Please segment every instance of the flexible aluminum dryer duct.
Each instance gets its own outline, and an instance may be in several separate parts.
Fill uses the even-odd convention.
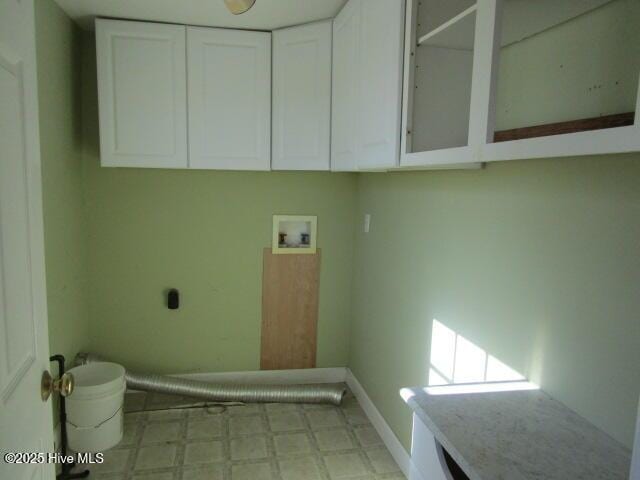
[[[179,378],[152,374],[143,374],[126,370],[125,376],[127,387],[131,389],[147,391],[198,398],[211,401],[222,402],[267,403],[309,403],[313,404],[328,403],[336,405],[340,404],[346,392],[344,386],[337,384],[305,385],[259,385],[237,384],[219,384]],[[76,364],[80,365],[108,360],[95,354],[87,353],[79,353],[76,358]]]

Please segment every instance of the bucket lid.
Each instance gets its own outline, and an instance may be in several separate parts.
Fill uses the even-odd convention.
[[[76,398],[88,396],[93,397],[112,393],[121,389],[125,382],[124,376],[126,370],[120,365],[109,362],[95,362],[73,368],[68,371],[74,376],[75,387],[71,396]]]

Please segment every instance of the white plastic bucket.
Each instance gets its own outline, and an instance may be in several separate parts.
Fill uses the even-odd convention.
[[[126,388],[124,368],[118,364],[106,362],[97,362],[77,367],[69,370],[75,381],[75,387],[73,393],[66,399],[67,411],[67,427],[69,447],[76,452],[100,452],[113,447],[121,441],[123,432],[123,414],[122,410]]]

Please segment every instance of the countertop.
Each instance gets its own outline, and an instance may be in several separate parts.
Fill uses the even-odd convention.
[[[486,393],[428,394],[427,388],[415,387],[401,390],[406,402],[433,433],[438,442],[443,446],[472,480],[611,480],[628,480],[631,460],[631,451],[541,390],[510,391]]]

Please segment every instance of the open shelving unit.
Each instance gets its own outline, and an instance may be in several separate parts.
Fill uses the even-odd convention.
[[[429,164],[446,165],[452,163],[469,163],[472,159],[468,141],[470,120],[477,4],[474,0],[409,0],[407,7],[407,28],[405,34],[405,77],[403,105],[403,129],[401,159],[401,167],[408,168],[422,165],[427,157]]]
[[[551,150],[558,156],[585,153],[585,137],[592,136],[598,141],[596,153],[636,150],[632,136],[639,132],[636,120],[640,59],[638,49],[632,47],[639,44],[640,5],[632,0],[596,0],[581,2],[563,0],[552,8],[543,0],[540,4],[507,0],[502,3],[501,28],[495,32],[500,46],[491,68],[499,72],[494,87],[495,131],[484,150],[489,158],[495,156],[507,159],[528,150],[530,156],[543,156],[541,152]],[[628,142],[620,137],[629,135]],[[559,15],[558,10],[564,10],[564,15]]]
[[[538,0],[534,2],[519,0],[408,0],[406,15],[402,143],[400,168],[428,168],[477,164],[491,161],[640,151],[640,55],[635,45],[640,45],[640,4],[633,0]]]

